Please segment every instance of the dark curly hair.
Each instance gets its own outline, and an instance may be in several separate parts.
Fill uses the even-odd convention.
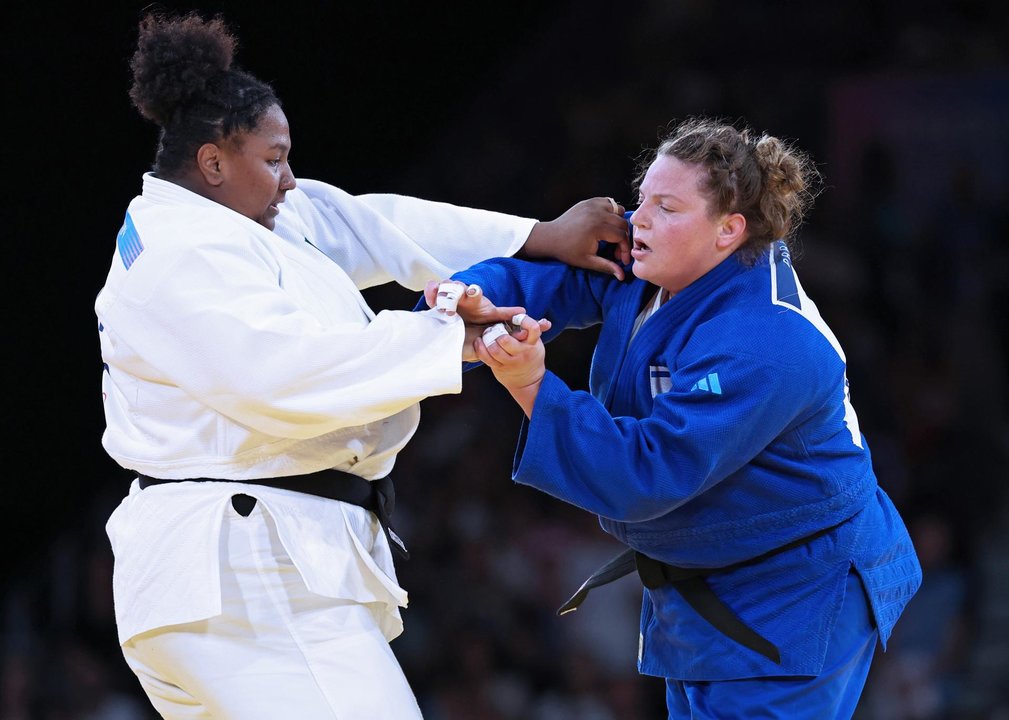
[[[775,240],[782,240],[789,244],[820,189],[820,175],[806,154],[775,137],[711,118],[694,117],[677,124],[660,142],[657,148],[642,155],[633,185],[636,193],[648,169],[659,156],[672,156],[686,163],[699,165],[705,168],[700,190],[708,200],[711,215],[739,212],[747,219],[747,240],[738,252],[745,261],[752,262]]]
[[[130,63],[133,76],[130,98],[142,116],[160,126],[160,135],[153,171],[158,177],[176,178],[194,158],[199,147],[208,142],[218,143],[239,132],[255,128],[262,114],[272,106],[281,106],[272,87],[232,64],[238,42],[219,15],[208,20],[192,12],[180,17],[151,12],[140,21],[137,46]]]

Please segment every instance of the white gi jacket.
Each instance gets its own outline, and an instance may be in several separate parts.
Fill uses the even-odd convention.
[[[334,467],[372,480],[387,475],[418,424],[421,398],[461,391],[463,322],[436,312],[386,311],[373,314],[358,289],[394,281],[414,290],[488,257],[513,255],[523,244],[536,221],[395,195],[352,196],[326,183],[302,179],[282,204],[274,232],[217,203],[147,173],[142,194],[131,202],[106,282],[96,301],[103,361],[103,394],[107,424],[102,446],[120,466],[157,478],[209,477],[234,480],[290,476]],[[136,482],[106,524],[115,557],[114,590],[119,642],[156,627],[210,618],[221,612],[218,554],[222,515],[236,489],[232,483],[171,483],[140,490]],[[277,523],[280,539],[311,591],[327,596],[387,606],[383,630],[390,640],[403,630],[398,607],[406,607],[407,594],[398,584],[387,540],[374,516],[360,507],[279,489],[241,488],[264,504]]]

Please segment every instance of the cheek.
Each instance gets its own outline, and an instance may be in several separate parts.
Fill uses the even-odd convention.
[[[708,225],[697,219],[692,218],[679,223],[670,233],[675,239],[675,243],[685,250],[703,243],[710,235],[710,229]]]
[[[653,234],[652,241],[653,245],[659,249],[665,251],[675,251],[683,244],[682,229],[678,224],[671,220],[667,221],[655,227],[656,232]]]
[[[279,182],[277,178],[267,173],[262,173],[256,178],[255,191],[256,197],[267,204],[275,197],[279,186]]]

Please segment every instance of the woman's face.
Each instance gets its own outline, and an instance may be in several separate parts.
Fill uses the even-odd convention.
[[[738,222],[746,223],[739,214],[711,217],[708,200],[699,191],[703,168],[699,165],[686,163],[672,156],[660,155],[649,168],[640,187],[639,205],[630,218],[633,228],[633,274],[675,294],[716,266],[741,244],[743,238],[732,234],[742,235]]]
[[[285,115],[279,106],[273,106],[262,115],[256,127],[251,131],[238,134],[231,140],[220,145],[220,172],[223,180],[217,189],[214,199],[235,211],[273,231],[280,204],[284,201],[286,192],[294,188],[296,183],[288,161],[291,144],[289,126]]]

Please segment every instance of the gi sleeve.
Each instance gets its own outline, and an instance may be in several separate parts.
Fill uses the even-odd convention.
[[[772,440],[793,428],[804,416],[815,412],[827,402],[825,384],[818,380],[804,361],[787,359],[804,355],[770,328],[761,327],[772,350],[765,354],[754,349],[753,335],[746,326],[731,325],[699,328],[680,355],[682,363],[670,367],[670,390],[657,394],[649,406],[641,402],[641,416],[613,415],[600,401],[583,391],[573,391],[548,370],[539,391],[531,420],[524,423],[513,469],[514,480],[606,518],[622,522],[644,522],[672,512],[700,494],[712,490],[767,448]],[[642,370],[639,377],[619,379],[618,393],[650,396],[646,371]]]
[[[356,306],[346,313],[347,318],[325,323],[299,305],[278,283],[279,267],[269,254],[239,237],[194,244],[187,251],[159,256],[149,249],[135,262],[118,293],[100,301],[100,316],[113,335],[130,346],[112,357],[126,372],[150,381],[175,384],[198,401],[240,423],[274,436],[304,439],[389,417],[426,397],[461,391],[460,351],[464,334],[463,322],[432,312],[384,311],[368,323]]]
[[[468,284],[478,284],[486,297],[498,306],[520,306],[526,308],[526,314],[538,319],[545,318],[551,321],[553,328],[542,336],[545,343],[549,342],[565,329],[580,329],[601,323],[603,296],[607,287],[614,282],[610,276],[575,268],[554,260],[531,261],[512,258],[498,258],[481,263],[455,274],[452,278]],[[427,306],[422,297],[418,308]]]
[[[427,280],[448,278],[452,273],[489,258],[514,255],[523,246],[537,220],[394,194],[369,194],[354,196],[320,181],[299,179],[297,190],[289,194],[282,211],[295,211],[310,235],[309,240],[340,265],[360,289],[393,282],[413,290],[422,290]]]

